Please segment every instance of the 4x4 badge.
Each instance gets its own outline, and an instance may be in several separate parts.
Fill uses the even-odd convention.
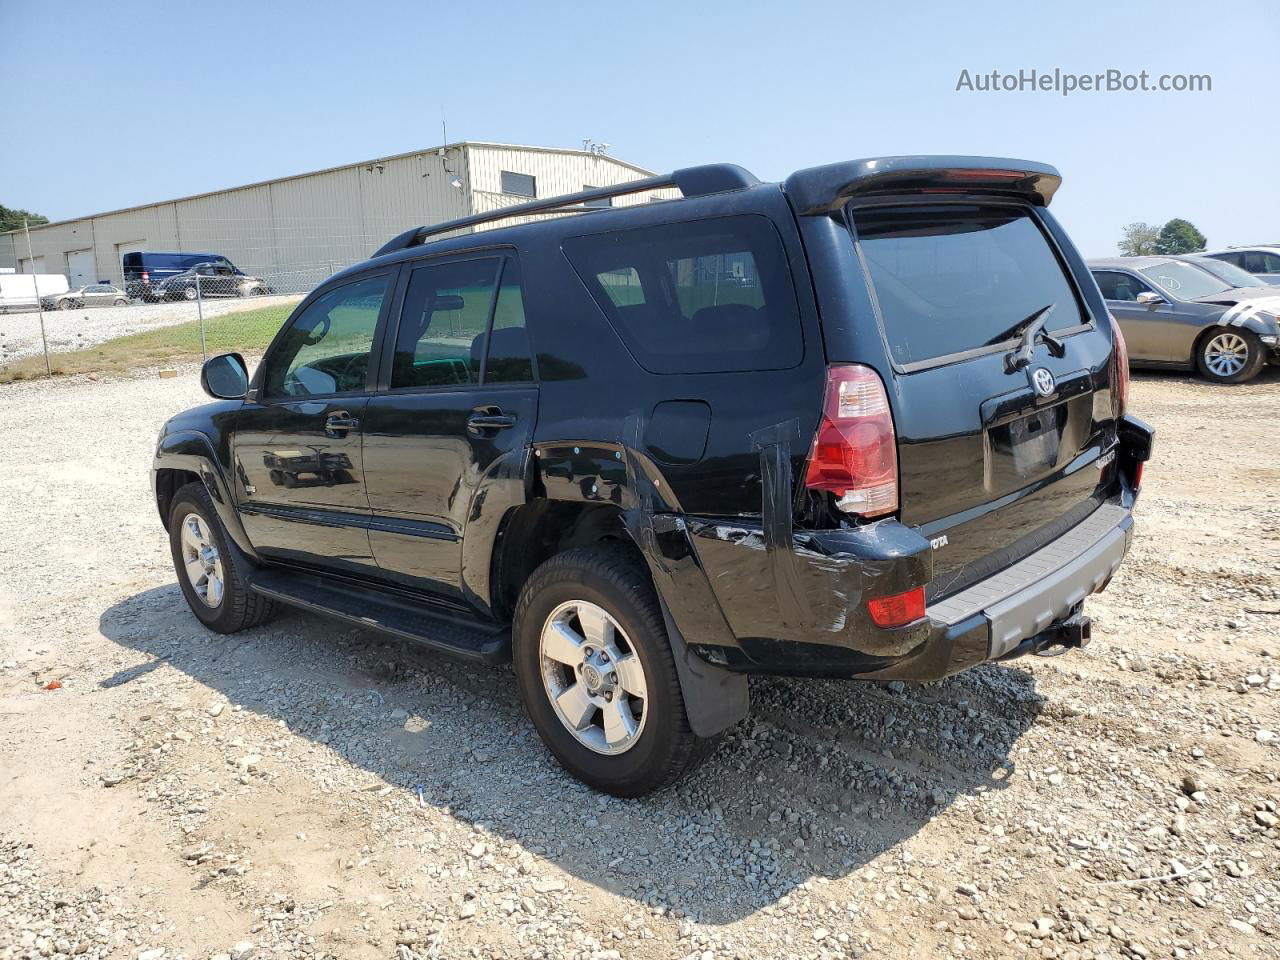
[[[1046,367],[1034,368],[1030,375],[1031,384],[1038,395],[1042,397],[1048,397],[1054,393],[1056,386],[1055,377]]]

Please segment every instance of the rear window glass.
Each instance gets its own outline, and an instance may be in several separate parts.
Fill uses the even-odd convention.
[[[905,366],[1007,341],[1027,319],[1050,304],[1056,305],[1045,326],[1050,332],[1076,326],[1089,320],[1046,238],[1027,211],[1001,206],[968,205],[874,207],[852,212],[857,237],[875,293],[894,360]]]
[[[563,249],[579,275],[640,364],[655,373],[707,373],[789,368],[798,364],[803,356],[803,341],[796,299],[780,238],[768,218],[752,215],[694,221],[566,239]]]

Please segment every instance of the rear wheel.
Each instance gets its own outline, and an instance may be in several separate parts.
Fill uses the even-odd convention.
[[[123,298],[118,298],[114,301],[113,305],[117,307],[124,306],[128,306],[128,300]]]
[[[192,301],[197,299],[199,295],[197,289],[193,286],[184,289],[182,296],[188,301]]]
[[[58,309],[65,311],[74,309],[76,305],[71,299],[64,299],[58,302]]]
[[[521,698],[542,739],[567,771],[595,789],[623,797],[639,796],[675,782],[708,755],[713,741],[698,739],[690,729],[660,607],[642,562],[623,547],[567,550],[542,564],[530,577],[520,596],[513,623],[514,666]]]
[[[218,632],[231,633],[260,624],[274,611],[270,600],[249,590],[246,581],[248,572],[241,557],[231,549],[208,492],[202,483],[194,482],[182,487],[174,496],[170,510],[170,528],[171,551],[179,584],[191,610],[204,625]]]
[[[1223,329],[1211,330],[1200,343],[1197,355],[1197,365],[1202,376],[1211,381],[1221,383],[1241,383],[1252,379],[1261,371],[1266,359],[1262,343],[1256,335],[1246,329]]]

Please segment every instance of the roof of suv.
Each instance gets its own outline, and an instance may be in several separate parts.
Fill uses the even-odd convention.
[[[340,278],[374,264],[390,264],[428,252],[439,253],[477,246],[476,234],[470,232],[445,238],[444,234],[516,217],[543,216],[547,218],[484,231],[484,245],[497,246],[546,231],[562,235],[566,229],[576,229],[578,217],[550,216],[556,214],[638,217],[660,205],[644,203],[624,206],[587,206],[591,201],[677,187],[683,197],[660,201],[664,204],[733,191],[766,190],[785,192],[798,212],[805,214],[837,209],[854,194],[910,192],[928,188],[937,192],[982,192],[1016,197],[1046,207],[1062,181],[1059,172],[1050,165],[1018,159],[950,155],[871,158],[837,163],[799,170],[781,182],[761,182],[748,170],[733,164],[714,164],[679,169],[672,173],[525,203],[441,223],[413,228],[388,241],[366,262],[354,265],[334,276]]]

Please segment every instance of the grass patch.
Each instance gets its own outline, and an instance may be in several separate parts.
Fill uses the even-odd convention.
[[[192,321],[144,331],[107,341],[84,349],[49,354],[54,375],[112,374],[176,363],[198,361],[201,357],[200,323]],[[288,303],[263,307],[205,319],[205,334],[210,355],[226,351],[262,352],[296,305]],[[0,383],[45,377],[46,369],[43,355],[39,354],[10,362],[0,370]]]

